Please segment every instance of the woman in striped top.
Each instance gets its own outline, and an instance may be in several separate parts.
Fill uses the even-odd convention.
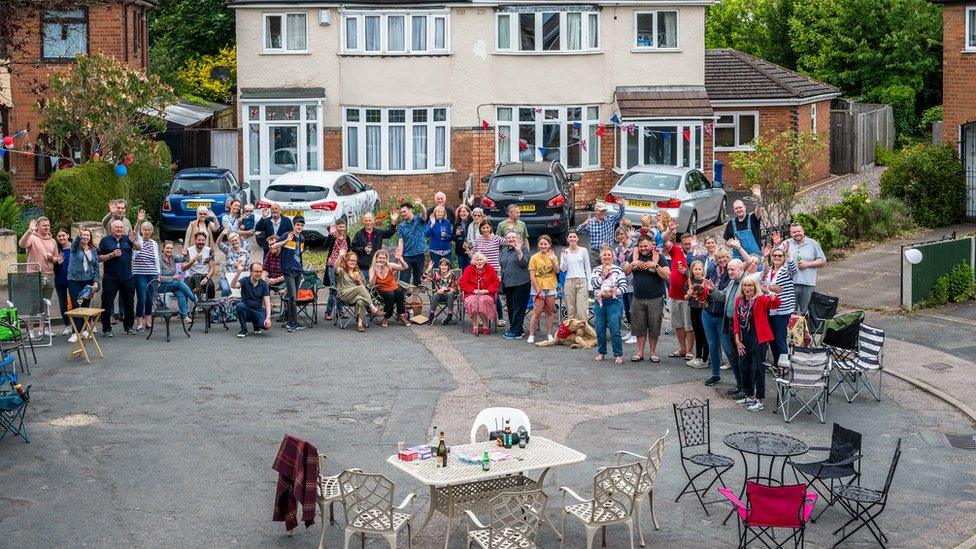
[[[600,254],[601,264],[594,269],[590,277],[590,287],[596,299],[593,310],[598,346],[598,353],[594,360],[603,361],[607,352],[607,343],[606,332],[609,327],[612,348],[615,364],[623,364],[623,350],[620,329],[623,310],[623,296],[628,289],[626,276],[619,266],[614,264],[614,252],[608,247],[604,246]]]
[[[789,320],[796,307],[796,301],[794,285],[794,277],[797,272],[797,266],[795,260],[787,255],[782,239],[778,231],[774,231],[772,235],[773,246],[771,250],[766,250],[770,263],[770,267],[761,272],[761,277],[762,286],[778,294],[782,303],[776,310],[770,310],[769,317],[774,339],[771,345],[774,365],[779,365],[780,357],[788,354],[787,335]]]
[[[148,290],[149,283],[157,278],[159,274],[160,254],[159,244],[151,238],[155,227],[148,221],[141,224],[137,240],[139,241],[141,248],[133,252],[132,265],[132,272],[134,276],[137,297],[135,313],[136,321],[136,333],[148,330],[152,322],[152,306]]]
[[[478,226],[480,237],[473,241],[470,247],[469,255],[473,258],[475,253],[480,253],[485,256],[487,264],[491,266],[496,273],[501,273],[500,260],[500,249],[507,241],[503,238],[493,234],[493,229],[490,221],[482,217],[482,220]],[[500,292],[496,296],[496,303],[497,325],[501,327],[507,326],[502,314],[502,306],[500,296]]]

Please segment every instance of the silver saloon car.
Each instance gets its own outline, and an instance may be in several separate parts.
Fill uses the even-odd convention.
[[[660,211],[665,211],[677,222],[678,232],[696,233],[701,228],[715,222],[725,223],[727,216],[727,195],[721,184],[712,184],[699,169],[657,165],[642,165],[630,168],[604,198],[605,202],[617,204],[621,198],[626,199],[627,206],[625,216],[639,227],[642,215],[649,214],[653,217]]]

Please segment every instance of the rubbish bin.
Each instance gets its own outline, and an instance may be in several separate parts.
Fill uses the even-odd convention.
[[[720,160],[714,160],[714,182],[719,183],[724,187],[724,183],[723,174],[725,163]]]

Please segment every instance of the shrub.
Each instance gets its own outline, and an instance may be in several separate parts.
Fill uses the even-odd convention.
[[[913,226],[907,206],[899,200],[894,198],[880,199],[872,198],[864,187],[854,185],[848,190],[842,191],[842,199],[839,203],[821,208],[817,216],[845,220],[843,233],[848,241],[869,240],[883,240],[899,234]]]
[[[943,305],[952,302],[961,302],[976,298],[976,282],[974,270],[966,263],[960,263],[949,272],[939,277],[925,300],[927,306]]]
[[[892,106],[895,128],[898,134],[912,134],[915,128],[915,101],[916,91],[912,87],[902,84],[895,84],[872,90],[868,95],[874,101]]]
[[[951,144],[935,145],[918,145],[900,151],[893,162],[881,177],[880,190],[882,198],[899,198],[910,207],[914,222],[926,227],[938,227],[960,222],[965,216],[966,187],[962,165]]]
[[[879,142],[875,147],[875,166],[890,166],[896,156],[896,152],[888,149]]]
[[[793,217],[794,222],[799,223],[803,226],[806,236],[815,240],[820,244],[825,254],[835,249],[843,247],[849,242],[843,232],[846,224],[844,218],[831,217],[818,213],[812,215],[800,213]]]
[[[0,170],[0,199],[15,195],[12,182],[12,178],[10,173],[6,171]]]
[[[236,50],[232,45],[221,49],[217,54],[205,55],[188,60],[185,66],[178,71],[178,77],[185,85],[189,94],[207,101],[227,102],[232,99],[231,87],[236,85]],[[227,67],[230,72],[229,78],[222,80],[213,79],[210,72],[217,66]]]
[[[926,135],[930,134],[932,131],[932,123],[944,120],[943,119],[943,105],[939,105],[928,108],[923,112],[919,124],[919,129],[921,134]]]
[[[45,210],[52,223],[52,227],[69,227],[72,222],[83,221],[100,221],[107,211],[107,204],[111,199],[128,196],[125,178],[116,177],[114,164],[96,161],[83,164],[71,168],[55,171],[46,184],[44,190],[44,202]]]
[[[171,156],[167,146],[163,143],[156,142],[156,150],[150,157],[142,159],[137,158],[129,167],[128,186],[130,204],[127,212],[134,223],[139,208],[145,208],[149,221],[155,221],[160,211],[163,199],[168,192],[169,184],[173,179],[171,169]]]

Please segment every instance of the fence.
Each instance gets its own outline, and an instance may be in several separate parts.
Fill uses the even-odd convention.
[[[833,108],[830,113],[831,136],[830,155],[830,171],[834,174],[858,173],[874,166],[876,145],[879,144],[889,150],[894,147],[894,124],[892,107],[888,105],[858,103],[847,100],[839,100],[834,102],[843,108]]]
[[[956,238],[955,231],[942,240],[905,245],[901,246],[901,307],[908,309],[921,302],[927,297],[936,281],[943,275],[949,272],[957,265],[964,262],[976,268],[976,237]],[[906,257],[905,250],[914,249],[921,252],[921,260],[913,265]]]

